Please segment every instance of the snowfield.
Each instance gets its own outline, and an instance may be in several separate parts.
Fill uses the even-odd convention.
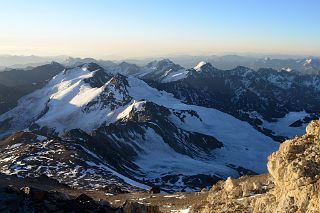
[[[259,173],[266,172],[266,164],[268,155],[278,149],[279,143],[275,142],[270,138],[259,132],[246,122],[241,121],[225,113],[214,109],[184,104],[179,100],[174,98],[172,94],[161,91],[151,87],[141,80],[132,77],[128,77],[130,87],[129,94],[137,100],[147,100],[170,109],[183,110],[193,110],[199,115],[202,121],[193,116],[187,116],[185,122],[181,122],[177,117],[172,116],[172,119],[177,126],[183,129],[204,134],[213,136],[224,143],[224,147],[215,151],[214,155],[216,158],[215,162],[218,162],[237,165],[250,169]]]

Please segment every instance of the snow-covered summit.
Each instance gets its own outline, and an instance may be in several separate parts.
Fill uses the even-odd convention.
[[[306,59],[304,63],[305,67],[307,65],[309,65],[313,63],[313,59],[309,58],[310,59]]]
[[[208,62],[202,61],[198,63],[194,68],[195,70],[199,72],[200,71],[202,70],[202,67],[206,65],[207,63],[208,65]]]
[[[179,65],[172,62],[172,61],[168,59],[164,59],[159,61],[154,61],[147,64],[145,68],[146,72],[140,75],[141,78],[144,79],[156,81],[165,83],[179,80],[184,78],[187,76],[188,72],[187,70]]]
[[[99,70],[103,70],[103,68],[99,65],[97,63],[91,62],[89,63],[85,63],[81,65],[77,66],[79,67],[85,71],[87,71],[91,72]]]

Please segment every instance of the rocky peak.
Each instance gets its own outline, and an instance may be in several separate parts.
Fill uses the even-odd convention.
[[[125,69],[140,70],[140,68],[135,64],[128,63],[124,61],[122,62],[118,65],[121,69],[125,70]]]
[[[162,71],[170,69],[177,70],[182,69],[184,68],[179,65],[174,63],[171,60],[167,59],[162,59],[164,60],[157,61],[153,61],[149,63],[148,63],[146,67],[156,70]]]
[[[120,74],[128,76],[129,75],[134,75],[140,72],[141,70],[141,68],[135,64],[128,63],[124,61],[119,64],[117,64],[111,67],[110,70],[113,73],[120,73]]]
[[[248,77],[246,76],[250,73],[256,72],[255,71],[247,67],[241,66],[237,66],[236,68],[232,70],[232,73],[236,75],[237,75],[244,77]]]
[[[103,92],[98,96],[94,99],[88,103],[84,110],[88,112],[92,110],[96,110],[96,107],[100,107],[100,109],[104,109],[110,107],[111,110],[114,110],[120,106],[124,106],[129,103],[132,99],[132,98],[129,94],[127,89],[128,85],[128,81],[126,77],[120,74],[110,75],[112,74],[106,74],[107,77],[102,82],[104,87],[103,88]]]
[[[116,74],[111,78],[110,83],[116,86],[117,87],[121,86],[125,87],[123,86],[128,86],[128,82],[127,77],[121,74]]]
[[[176,78],[173,76],[178,76],[182,74],[185,70],[184,68],[179,65],[174,63],[168,59],[162,59],[164,60],[157,61],[153,61],[147,64],[144,68],[147,72],[141,75],[141,78],[146,80],[150,80],[158,82],[166,82],[171,81]],[[181,77],[179,78],[177,79],[181,79]],[[181,75],[184,76],[186,75]]]
[[[130,113],[129,118],[137,122],[150,122],[156,120],[156,121],[165,119],[170,115],[170,111],[166,108],[162,106],[157,105],[152,102],[146,101],[139,101],[141,102],[137,102]]]
[[[109,73],[105,72],[105,70],[101,67],[98,65],[94,63],[90,63],[85,65],[84,66],[83,64],[82,69],[85,69],[91,72],[94,72],[91,78],[84,79],[84,82],[89,83],[92,88],[97,88],[101,87],[108,81],[113,77],[113,75]]]
[[[146,67],[155,67],[160,65],[164,65],[173,64],[173,62],[168,59],[164,59],[160,60],[159,61],[157,60],[152,61],[146,65],[148,66]]]
[[[87,70],[91,72],[99,70],[104,70],[102,67],[97,64],[93,62],[91,62],[89,63],[84,64],[80,67],[83,69]]]

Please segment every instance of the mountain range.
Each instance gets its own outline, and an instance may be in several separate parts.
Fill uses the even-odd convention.
[[[6,87],[22,88],[24,84],[30,85],[37,84],[23,94],[9,94],[17,100],[11,103],[3,98],[3,102],[11,107],[0,107],[4,111],[0,116],[0,135],[3,139],[0,143],[0,172],[7,174],[14,174],[23,177],[47,175],[73,187],[102,189],[114,185],[125,191],[133,191],[139,188],[147,188],[156,185],[165,191],[192,191],[211,186],[219,180],[249,174],[266,173],[266,157],[278,148],[281,141],[289,137],[303,134],[306,125],[311,119],[319,118],[320,100],[319,90],[320,76],[315,74],[302,75],[301,73],[263,69],[255,70],[241,66],[228,70],[217,69],[207,62],[201,62],[193,68],[187,69],[167,59],[151,62],[144,66],[127,63],[101,62],[89,58],[85,62],[75,60],[64,66],[54,63],[30,71],[7,72],[17,76],[25,72],[34,73],[33,82],[26,77],[18,79]]]

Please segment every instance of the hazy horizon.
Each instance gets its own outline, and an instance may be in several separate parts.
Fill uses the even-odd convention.
[[[69,58],[78,59],[76,58],[83,59],[87,59],[91,58],[95,60],[109,61],[146,61],[166,59],[183,58],[195,58],[193,59],[200,58],[215,58],[233,56],[237,57],[263,59],[263,58],[278,59],[295,59],[316,58],[320,59],[320,55],[294,54],[268,53],[270,54],[264,53],[248,53],[242,52],[236,53],[232,52],[228,53],[222,53],[202,54],[196,55],[198,54],[167,54],[155,56],[147,56],[149,55],[142,56],[114,57],[116,56],[96,57],[87,56],[67,55],[46,55],[24,54],[0,54],[1,59],[6,58],[12,60],[15,58],[19,59],[24,58],[25,61],[32,58],[37,59],[43,62],[43,60],[50,60],[59,62],[59,60],[64,61]]]
[[[238,1],[234,0],[226,1],[211,1],[207,0],[193,1],[176,0],[152,1],[142,0],[134,1],[124,0],[114,1],[110,0],[104,1],[95,0],[91,1],[80,0],[60,1],[13,0],[11,1],[2,1],[0,12],[0,26],[4,31],[0,35],[0,54],[19,55],[57,56],[64,55],[76,57],[89,57],[116,60],[130,58],[161,57],[172,55],[199,55],[252,54],[266,55],[270,54],[289,55],[305,55],[320,56],[320,30],[317,26],[320,19],[320,15],[317,11],[320,5],[320,1],[312,0],[301,1],[295,0],[291,1],[287,0],[280,1],[272,0],[256,1],[252,0]]]

